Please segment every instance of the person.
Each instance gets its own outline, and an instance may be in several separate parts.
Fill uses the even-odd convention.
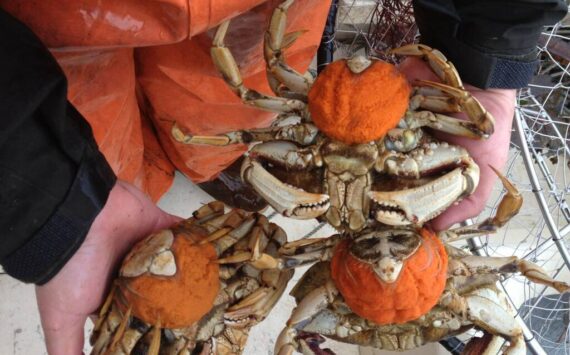
[[[141,189],[140,171],[130,175],[130,183],[121,179],[121,165],[111,158],[118,146],[109,148],[105,156],[99,151],[103,146],[82,116],[89,115],[88,102],[78,102],[79,112],[71,103],[81,92],[99,84],[98,75],[106,75],[103,71],[92,71],[68,93],[67,80],[85,72],[69,70],[68,65],[78,58],[72,53],[57,54],[59,65],[43,44],[67,36],[74,37],[67,43],[71,47],[87,37],[101,35],[101,26],[90,27],[88,31],[67,31],[64,24],[47,17],[42,40],[15,18],[0,9],[0,182],[1,220],[0,263],[8,274],[22,281],[36,284],[37,299],[49,354],[77,354],[83,350],[83,330],[87,317],[95,312],[103,300],[118,263],[134,242],[154,231],[174,223],[178,218],[159,209]],[[487,163],[500,168],[505,162],[514,107],[515,89],[527,85],[536,64],[535,46],[543,25],[556,23],[567,11],[563,0],[517,1],[517,11],[512,11],[512,2],[505,1],[415,0],[414,7],[423,42],[441,50],[456,65],[468,88],[496,118],[495,134],[487,141],[468,141],[454,137],[448,138],[466,146],[482,168],[481,184],[476,193],[437,219],[434,228],[445,228],[451,224],[479,213],[490,191],[494,177],[486,168]],[[114,41],[118,52],[103,53],[114,68],[123,66],[139,75],[140,89],[128,80],[119,80],[111,75],[105,77],[108,91],[127,82],[131,91],[142,91],[145,95],[131,98],[135,102],[150,102],[143,113],[163,120],[184,103],[176,100],[161,104],[161,90],[170,93],[204,85],[206,77],[179,75],[180,63],[187,65],[192,53],[203,58],[208,36],[199,35],[223,19],[217,17],[216,21],[200,26],[194,33],[198,41],[187,40],[190,32],[166,32],[163,36],[173,33],[172,44],[153,49],[159,40],[146,41],[136,61],[120,62],[114,55],[132,55],[131,43],[120,36]],[[314,10],[315,16],[299,16],[311,20],[306,25],[318,33],[322,30],[328,2],[299,1],[299,9]],[[0,1],[0,6],[10,11],[33,28],[33,17],[46,18],[43,11],[20,12],[27,2]],[[430,78],[432,74],[423,62],[410,58],[401,68],[411,78]],[[205,135],[234,129],[237,122],[217,121],[208,116],[201,120]],[[119,17],[127,22],[116,21],[116,13],[108,12],[107,22],[128,34],[137,27],[136,15]],[[210,163],[199,158],[193,168],[209,164],[203,177],[211,178],[232,161]],[[259,65],[261,52],[252,51],[253,46],[243,51],[239,63]],[[262,1],[251,1],[249,6],[238,12],[258,18],[268,7],[256,12]],[[301,62],[316,49],[308,40],[300,51],[305,53]],[[93,20],[93,8],[75,12],[87,20]],[[214,86],[200,90],[200,95],[219,95]],[[179,159],[177,166],[195,162],[189,157]],[[270,118],[261,114],[254,124],[266,123]],[[239,121],[249,118],[253,112],[238,114]],[[31,5],[55,7],[42,0]],[[183,23],[175,9],[169,15]],[[216,108],[209,107],[201,112],[215,114]],[[96,58],[81,52],[83,61]],[[106,98],[104,89],[99,95],[99,103]],[[239,149],[231,152],[234,158],[243,152]],[[154,126],[160,136],[162,126]],[[155,201],[159,193],[150,191]],[[237,105],[237,98],[226,98]],[[246,121],[241,127],[253,124]],[[158,8],[143,13],[163,10]],[[204,120],[215,122],[204,125]],[[122,111],[116,104],[114,110]]]

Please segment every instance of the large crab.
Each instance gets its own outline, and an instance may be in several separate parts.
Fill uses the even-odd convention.
[[[211,51],[214,63],[231,89],[247,104],[279,113],[277,121],[269,128],[230,132],[216,136],[186,135],[178,125],[173,125],[172,134],[177,141],[187,144],[223,145],[241,143],[262,142],[251,149],[242,166],[242,178],[279,212],[288,217],[304,219],[323,217],[336,229],[357,233],[375,221],[390,225],[421,225],[473,191],[478,184],[479,170],[464,148],[437,141],[425,131],[425,127],[473,138],[485,138],[493,132],[494,119],[472,95],[465,90],[453,65],[438,51],[423,45],[410,45],[394,50],[396,54],[419,56],[428,62],[443,83],[419,81],[412,87],[396,67],[381,61],[358,56],[330,64],[315,80],[308,74],[302,75],[287,65],[283,53],[303,31],[285,34],[286,14],[294,0],[286,0],[275,10],[265,36],[264,53],[270,87],[277,96],[265,95],[244,86],[237,63],[223,42],[230,22],[223,23],[216,33]],[[464,111],[470,120],[456,119],[443,114]]]
[[[250,328],[264,319],[279,299],[293,274],[293,270],[278,270],[266,262],[272,257],[277,257],[277,251],[286,241],[286,236],[282,229],[268,221],[263,215],[235,210],[225,214],[223,203],[213,202],[197,210],[192,218],[179,223],[171,228],[152,235],[137,244],[126,257],[111,292],[101,310],[91,338],[92,354],[241,354],[245,346]]]
[[[287,268],[318,261],[304,275],[291,293],[298,303],[276,343],[275,354],[287,355],[297,351],[307,354],[332,354],[331,350],[319,348],[324,336],[345,342],[387,350],[408,350],[464,332],[473,327],[481,329],[494,336],[490,344],[477,344],[478,340],[471,341],[486,350],[485,354],[496,353],[501,346],[500,337],[510,341],[504,354],[523,355],[527,353],[522,330],[513,316],[503,294],[495,285],[501,275],[519,272],[531,281],[552,287],[561,292],[569,292],[570,285],[550,278],[540,267],[526,260],[515,257],[482,257],[469,254],[448,244],[450,242],[488,232],[490,226],[504,223],[519,210],[522,200],[514,187],[505,179],[501,177],[508,191],[499,208],[496,216],[472,227],[454,229],[436,234],[426,228],[406,226],[394,227],[387,226],[364,230],[356,236],[343,233],[329,238],[302,240],[286,244],[282,250],[280,264]]]

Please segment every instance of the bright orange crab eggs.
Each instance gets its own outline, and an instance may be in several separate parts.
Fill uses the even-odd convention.
[[[149,271],[135,277],[127,277],[123,275],[118,283],[119,291],[125,302],[124,308],[131,307],[133,315],[150,324],[160,323],[162,327],[171,328],[181,328],[194,324],[210,311],[220,286],[219,275],[219,265],[215,262],[217,258],[216,252],[212,244],[208,243],[204,244],[197,243],[205,237],[204,232],[191,226],[188,233],[161,231],[162,235],[154,235],[144,243],[134,248],[126,259],[124,265],[131,260],[134,254],[141,256],[142,265],[147,265],[146,261],[151,259],[147,255],[154,254],[154,266],[162,267],[170,261],[165,258],[161,260],[160,255],[170,251],[175,259],[176,269],[174,275],[157,275],[152,273],[152,266],[148,267]],[[162,237],[169,238],[168,246],[162,246],[157,239]],[[126,269],[123,265],[122,273]]]
[[[407,110],[409,104],[410,86],[406,78],[394,65],[378,60],[373,60],[371,65],[360,73],[355,73],[349,67],[347,60],[338,60],[328,65],[317,78],[309,93],[309,108],[312,119],[316,126],[329,137],[350,144],[366,143],[383,137],[388,131],[396,126]]]
[[[392,324],[405,323],[418,318],[435,306],[444,290],[447,277],[447,268],[448,260],[444,245],[434,233],[424,228],[419,231],[422,241],[421,246],[406,260],[397,280],[393,283],[385,283],[377,278],[371,266],[358,260],[349,253],[349,241],[347,240],[338,245],[331,263],[331,274],[336,286],[353,312],[362,317],[378,324]]]

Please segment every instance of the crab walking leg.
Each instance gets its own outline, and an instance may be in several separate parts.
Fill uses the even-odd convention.
[[[510,344],[504,353],[507,355],[526,355],[526,347],[522,330],[512,315],[502,306],[498,302],[498,296],[493,299],[488,298],[489,291],[482,294],[475,294],[464,297],[468,308],[468,316],[471,321],[479,327],[493,334],[499,334],[509,340]]]
[[[390,53],[398,55],[415,56],[420,57],[427,62],[438,77],[447,84],[457,88],[463,88],[463,85],[459,75],[454,65],[439,51],[428,46],[420,44],[410,44],[391,50]]]
[[[302,326],[308,322],[321,311],[327,308],[329,304],[333,302],[334,298],[338,295],[338,291],[330,279],[326,284],[315,289],[305,296],[293,311],[285,327],[280,334],[277,339],[274,353],[278,355],[290,355],[296,351],[301,351],[305,354],[314,354],[306,344],[303,344],[303,340],[297,339],[298,332],[297,328]]]
[[[430,111],[442,113],[457,113],[462,111],[461,107],[455,98],[449,96],[438,90],[424,90],[427,88],[418,87],[414,87],[413,95],[410,98],[409,110],[416,111],[421,108]]]
[[[251,89],[246,88],[243,84],[242,78],[237,64],[229,49],[225,47],[224,40],[229,24],[229,20],[220,25],[216,33],[211,50],[211,56],[215,65],[222,75],[224,79],[234,93],[240,97],[244,103],[250,105],[266,110],[279,113],[302,113],[306,111],[306,104],[300,100],[268,96]]]
[[[151,326],[132,318],[130,314],[130,309],[125,313],[120,312],[114,304],[102,325],[101,331],[95,339],[97,339],[93,345],[91,354],[95,355],[99,354],[114,355],[127,355],[131,353],[141,338],[146,335],[151,328]],[[151,331],[153,334],[157,332],[160,334],[160,324],[156,324]],[[146,345],[153,345],[157,340],[152,335],[149,339],[151,343]]]
[[[424,80],[417,81],[420,85],[430,87],[439,90],[455,100],[456,100],[461,109],[475,125],[479,131],[486,135],[493,134],[495,121],[493,117],[471,93],[462,88],[458,88],[435,82]],[[433,108],[428,106],[428,109]]]
[[[288,281],[293,277],[293,270],[267,270],[262,278],[265,282],[263,286],[248,294],[236,304],[227,309],[223,317],[226,328],[223,332],[212,338],[207,342],[206,346],[210,347],[210,351],[206,354],[229,354],[242,353],[245,347],[250,326],[260,322],[265,319],[285,291]],[[237,301],[234,297],[243,292],[241,288],[238,288],[238,292],[231,295],[230,303]]]
[[[121,314],[116,308],[116,306],[112,305],[104,316],[101,313],[98,323],[95,328],[91,338],[92,351],[91,354],[95,355],[104,353],[111,343],[113,335],[121,322],[122,318]],[[108,296],[112,298],[112,293]]]
[[[242,327],[248,322],[259,322],[263,320],[274,307],[286,289],[288,282],[294,274],[294,270],[272,270],[267,272],[271,272],[278,273],[278,277],[276,281],[273,285],[267,285],[260,288],[237,303],[229,308],[224,315],[225,324]]]
[[[530,281],[551,287],[562,293],[570,291],[570,284],[553,279],[539,266],[529,261],[512,256],[508,257],[485,257],[468,255],[458,260],[472,273],[479,274],[487,274],[502,273],[500,274],[520,273]]]
[[[315,218],[325,213],[329,206],[329,197],[324,194],[319,194],[309,193],[297,188],[289,186],[280,181],[266,170],[260,163],[248,157],[244,160],[241,171],[242,179],[249,184],[277,211],[287,217],[302,219],[308,219]]]
[[[476,123],[469,121],[455,118],[429,111],[409,111],[406,115],[405,119],[407,126],[407,128],[412,129],[427,127],[451,134],[466,137],[472,139],[488,138],[489,133],[485,133],[478,127]]]
[[[301,149],[293,143],[285,141],[276,141],[274,142],[266,142],[255,146],[250,150],[249,155],[250,158],[256,160],[264,160],[283,167],[289,170],[301,170],[313,168],[317,166],[317,161],[320,160],[320,155],[316,152],[310,149]]]
[[[280,95],[284,93],[279,84],[283,85],[294,93],[307,94],[313,82],[313,77],[309,74],[302,75],[285,63],[284,57],[282,51],[292,45],[297,38],[305,32],[299,31],[287,34],[285,32],[288,8],[293,4],[294,0],[287,0],[274,10],[268,30],[266,31],[264,43],[264,55],[267,66],[267,75],[272,88],[275,94]]]
[[[95,355],[102,354],[130,354],[139,340],[151,327],[143,322],[136,322],[130,319],[130,307],[125,313],[120,311],[117,306],[113,301],[115,293],[115,288],[109,294],[100,312],[99,319],[95,325],[91,338],[92,349],[91,354]]]
[[[334,249],[342,237],[338,234],[324,238],[317,238],[303,239],[286,243],[279,249],[279,253],[282,260],[282,267],[287,268],[294,268],[321,261],[327,261],[331,260],[334,253]]]
[[[461,227],[440,232],[439,235],[445,242],[451,242],[496,232],[500,228],[506,224],[509,220],[517,214],[522,206],[523,199],[516,187],[493,167],[491,167],[498,176],[507,192],[501,200],[497,209],[495,216],[488,218],[481,222],[473,225]]]
[[[406,177],[419,178],[450,167],[464,167],[475,169],[474,173],[478,172],[476,165],[465,148],[458,146],[451,145],[446,142],[434,142],[421,145],[407,154],[390,151],[379,155],[375,164],[376,171],[400,177]],[[477,185],[478,177],[474,175],[474,185]]]
[[[183,223],[190,223],[190,224],[194,223],[201,224],[209,220],[214,217],[221,216],[224,212],[224,203],[220,201],[213,201],[205,205],[204,205],[197,210],[193,212],[192,217]]]
[[[217,262],[223,264],[228,264],[237,262],[250,261],[255,268],[262,269],[291,269],[322,261],[328,261],[332,258],[335,247],[341,239],[341,235],[337,235],[325,238],[317,238],[303,239],[283,244],[279,249],[279,257],[276,258],[266,254],[259,253],[258,242],[254,247],[252,252],[244,252],[238,253]]]
[[[428,62],[431,68],[445,84],[436,83],[428,81],[418,81],[420,85],[434,88],[456,100],[458,104],[452,104],[446,105],[445,101],[440,98],[418,98],[412,97],[411,103],[413,111],[413,106],[420,106],[429,110],[445,112],[457,112],[457,105],[461,106],[461,111],[465,112],[469,118],[474,122],[470,125],[463,125],[443,115],[435,115],[443,120],[442,125],[442,130],[449,133],[457,134],[473,138],[487,137],[493,133],[494,125],[494,119],[490,113],[485,110],[478,100],[465,90],[456,69],[450,61],[440,52],[427,46],[419,44],[408,45],[392,50],[391,53],[401,55],[408,55],[421,57]],[[465,132],[465,128],[473,132]],[[424,116],[425,112],[421,112]]]
[[[274,126],[266,128],[247,130],[234,131],[217,135],[192,135],[184,133],[175,122],[171,130],[171,134],[177,142],[185,144],[192,144],[222,146],[233,144],[246,144],[254,142],[264,142],[278,140],[284,140],[296,142],[302,145],[309,145],[314,143],[319,130],[312,123],[304,123],[281,126]]]
[[[287,239],[286,234],[283,229],[274,224],[270,224],[266,217],[262,215],[252,215],[242,222],[242,224],[227,232],[224,227],[218,231],[222,233],[215,232],[211,235],[216,235],[216,239],[208,237],[207,240],[213,242],[219,255],[221,255],[229,248],[247,236],[248,244],[247,249],[242,249],[232,254],[219,259],[215,262],[222,265],[246,262],[257,269],[262,270],[282,268],[282,262],[280,258],[262,252],[262,250],[266,250],[269,244],[273,244],[273,250],[279,250],[285,244]]]

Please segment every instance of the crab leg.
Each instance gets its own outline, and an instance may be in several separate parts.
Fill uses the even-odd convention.
[[[471,93],[462,88],[458,88],[451,86],[435,82],[425,80],[421,80],[417,82],[421,85],[437,89],[448,95],[452,98],[456,100],[461,109],[461,111],[465,113],[474,124],[477,129],[485,135],[487,136],[493,133],[494,127],[494,118]]]
[[[423,59],[427,62],[438,77],[447,84],[457,88],[463,88],[463,85],[459,75],[454,65],[439,51],[428,46],[420,44],[411,44],[390,50],[390,54],[413,56],[421,57]]]
[[[247,157],[242,166],[242,179],[249,184],[278,212],[287,217],[302,219],[316,218],[326,212],[329,207],[329,197],[324,194],[317,194],[309,193],[297,188],[286,185],[271,174],[258,162]]]
[[[185,144],[196,144],[205,145],[224,146],[232,144],[246,144],[254,142],[264,142],[278,140],[284,140],[296,142],[302,145],[309,145],[314,142],[318,132],[317,128],[312,123],[306,123],[294,124],[283,126],[273,126],[268,128],[234,131],[218,135],[192,135],[184,133],[176,123],[172,126],[171,133],[173,137],[177,142]]]
[[[225,47],[224,40],[229,24],[229,20],[220,25],[216,33],[211,50],[211,56],[215,65],[222,75],[224,79],[234,93],[240,97],[245,104],[251,105],[269,111],[281,113],[300,113],[306,111],[306,104],[301,100],[276,97],[265,95],[244,86],[238,66],[234,58],[229,49]]]
[[[503,226],[513,217],[519,212],[523,202],[522,196],[513,184],[493,167],[491,167],[498,176],[507,192],[503,197],[497,209],[495,216],[489,218],[479,223],[473,225],[461,227],[445,231],[439,232],[440,238],[449,243],[455,241],[496,232],[499,228]]]
[[[282,268],[282,261],[279,259],[261,251],[266,249],[266,246],[271,242],[275,243],[275,249],[279,249],[286,240],[286,234],[281,228],[275,225],[270,225],[266,217],[262,215],[257,215],[257,220],[252,215],[241,224],[229,232],[225,232],[225,228],[220,230],[224,233],[223,236],[217,238],[214,243],[219,256],[220,254],[248,235],[248,250],[241,250],[217,260],[216,262],[220,265],[246,262],[259,270]],[[209,236],[206,240],[212,240]],[[213,232],[212,236],[217,234]]]
[[[508,257],[485,257],[469,255],[458,260],[468,268],[470,272],[478,274],[495,273],[499,273],[503,274],[520,272],[525,277],[531,281],[537,283],[551,287],[561,293],[570,291],[570,285],[564,282],[558,281],[552,278],[539,266],[529,261],[512,256]]]
[[[485,293],[475,294],[465,297],[466,304],[468,308],[468,318],[475,324],[490,333],[495,334],[499,334],[509,340],[510,344],[504,354],[509,355],[522,355],[526,354],[526,348],[522,331],[515,319],[505,308],[500,305],[497,295],[491,299],[489,297],[490,291]]]
[[[256,243],[251,252],[240,252],[226,258],[216,261],[221,264],[227,264],[248,261],[255,267],[259,269],[290,269],[307,265],[320,261],[327,261],[331,259],[333,255],[334,248],[338,243],[341,238],[340,234],[325,238],[319,238],[303,239],[284,244],[279,250],[280,257],[276,258],[264,253],[260,253],[259,243]]]
[[[376,162],[375,169],[379,172],[384,172],[394,176],[418,178],[455,166],[461,166],[474,167],[475,165],[466,149],[462,147],[451,145],[445,142],[438,143],[434,143],[425,144],[413,150],[408,154],[389,151],[379,156]],[[473,185],[477,185],[476,181]]]
[[[113,334],[120,324],[122,319],[121,315],[114,305],[105,313],[104,317],[102,312],[93,332],[91,337],[92,351],[93,355],[102,354],[107,349],[111,342]],[[108,296],[112,298],[112,293]]]
[[[100,333],[93,333],[92,339],[97,339],[93,345],[91,354],[95,355],[100,354],[126,355],[131,353],[139,341],[151,328],[151,326],[137,320],[130,315],[130,308],[124,315],[119,311],[116,305],[112,305],[110,310],[101,326]],[[160,332],[160,323],[153,328],[153,333]]]
[[[441,113],[453,113],[462,112],[461,107],[457,101],[452,97],[447,96],[443,92],[439,92],[435,90],[431,90],[438,95],[427,95],[422,88],[415,88],[414,93],[410,99],[409,109],[412,111],[416,111],[419,107],[420,108]]]
[[[324,285],[315,289],[305,296],[293,311],[285,327],[280,334],[277,339],[274,353],[278,355],[289,355],[293,354],[295,350],[301,351],[305,354],[314,354],[309,345],[305,343],[303,339],[298,338],[298,328],[301,328],[321,311],[327,308],[337,295],[338,291],[331,281]]]
[[[189,226],[195,224],[201,225],[206,223],[216,218],[224,215],[224,211],[225,207],[224,203],[220,201],[213,201],[204,205],[197,210],[193,212],[193,216],[189,218],[180,222],[181,225]]]
[[[407,124],[408,128],[413,129],[424,127],[429,127],[444,132],[473,139],[487,138],[490,133],[485,133],[486,128],[480,127],[475,123],[470,121],[458,119],[441,114],[435,113],[428,111],[414,111],[408,113],[405,119]]]
[[[419,97],[412,97],[411,101],[412,111],[417,107],[422,107],[432,111],[447,112],[457,112],[458,104],[472,121],[470,125],[466,124],[462,124],[460,120],[453,119],[442,115],[435,115],[435,117],[443,120],[441,128],[433,127],[449,133],[456,134],[472,138],[486,138],[493,133],[494,120],[491,114],[485,110],[478,100],[465,90],[456,69],[450,61],[440,52],[427,46],[419,44],[411,44],[392,50],[391,53],[401,55],[405,55],[418,56],[426,60],[432,69],[444,84],[427,81],[417,81],[421,85],[436,89],[438,93],[442,92],[455,100],[457,104],[446,103],[445,99],[440,97],[429,97],[425,98],[421,93]],[[420,110],[421,116],[425,116],[427,111],[423,112]],[[465,133],[465,129],[472,131]],[[416,117],[419,113],[413,113]]]
[[[249,294],[238,303],[228,308],[223,317],[226,328],[223,332],[216,336],[211,338],[205,345],[210,351],[205,354],[228,354],[242,353],[245,347],[250,326],[259,322],[266,318],[284,292],[287,285],[293,274],[292,270],[279,271],[279,276],[276,281],[271,280],[270,284],[260,288]]]
[[[279,250],[282,261],[283,268],[294,268],[321,261],[327,261],[332,258],[334,249],[335,247],[341,239],[341,235],[337,235],[325,238],[318,238],[302,239],[284,244]]]
[[[288,281],[293,277],[294,270],[283,270],[279,272],[279,277],[273,286],[268,285],[260,288],[240,301],[240,302],[230,307],[224,314],[225,324],[243,327],[244,323],[254,321],[259,322],[265,318],[273,308],[287,287]]]
[[[302,94],[305,98],[313,82],[313,77],[309,74],[303,75],[298,72],[285,63],[282,50],[288,48],[305,31],[299,31],[287,34],[285,34],[285,30],[287,19],[286,13],[295,0],[287,0],[275,9],[272,16],[269,28],[266,32],[264,43],[264,55],[267,66],[267,75],[273,91],[277,95],[287,94],[287,90],[283,90],[280,86],[283,85],[293,93]]]
[[[307,149],[301,149],[296,145],[290,142],[282,141],[276,141],[274,142],[266,142],[255,146],[250,150],[249,155],[252,158],[256,160],[262,160],[270,162],[286,168],[288,170],[300,170],[313,168],[316,166],[316,162],[319,158],[318,154],[311,150]]]

